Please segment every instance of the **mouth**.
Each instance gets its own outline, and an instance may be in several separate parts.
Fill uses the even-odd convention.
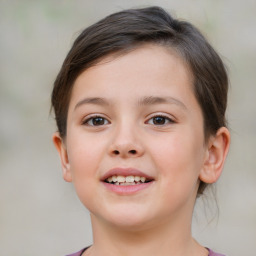
[[[145,183],[149,183],[149,182],[153,181],[153,179],[145,177],[146,176],[130,175],[126,176],[122,175],[111,175],[113,176],[109,176],[106,180],[105,178],[104,182],[115,185],[126,186],[130,186],[137,185]]]
[[[118,195],[126,196],[135,194],[140,193],[140,192],[153,186],[155,179],[137,169],[131,168],[121,168],[117,167],[119,168],[114,168],[105,173],[101,179],[107,190],[112,192]]]
[[[142,172],[137,169],[131,168],[114,168],[110,170],[100,179],[104,182],[104,183],[112,185],[123,186],[132,186],[149,183],[155,180],[154,179],[154,178]]]

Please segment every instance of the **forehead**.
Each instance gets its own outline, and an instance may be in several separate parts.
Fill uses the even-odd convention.
[[[87,69],[79,75],[74,84],[70,102],[70,108],[84,97],[106,97],[110,99],[118,96],[122,96],[122,100],[134,98],[157,96],[163,97],[167,94],[184,94],[184,97],[194,97],[193,88],[193,78],[188,67],[181,57],[172,48],[155,45],[147,44],[133,50],[124,54],[116,54],[110,55],[104,58],[95,65]]]

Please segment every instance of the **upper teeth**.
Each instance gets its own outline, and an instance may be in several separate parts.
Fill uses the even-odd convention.
[[[117,183],[122,183],[126,182],[129,183],[136,182],[140,182],[144,183],[146,180],[146,178],[141,176],[124,176],[118,175],[114,175],[110,177],[106,180],[110,183],[112,182],[114,183],[119,182]]]

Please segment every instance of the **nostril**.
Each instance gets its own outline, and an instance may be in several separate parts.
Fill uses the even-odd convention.
[[[129,156],[134,156],[138,154],[138,151],[136,150],[127,150],[129,151],[125,150],[113,150],[112,149],[111,154],[116,156],[120,155],[125,156],[131,155]]]
[[[118,150],[114,150],[113,152],[115,155],[119,155],[119,151]]]

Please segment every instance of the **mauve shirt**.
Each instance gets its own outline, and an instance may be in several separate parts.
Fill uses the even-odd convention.
[[[84,249],[79,251],[80,252],[78,252],[71,254],[65,256],[81,256],[84,251],[88,248],[90,247],[88,247]],[[225,255],[218,253],[213,252],[210,248],[209,250],[208,248],[209,252],[208,256],[225,256]]]

